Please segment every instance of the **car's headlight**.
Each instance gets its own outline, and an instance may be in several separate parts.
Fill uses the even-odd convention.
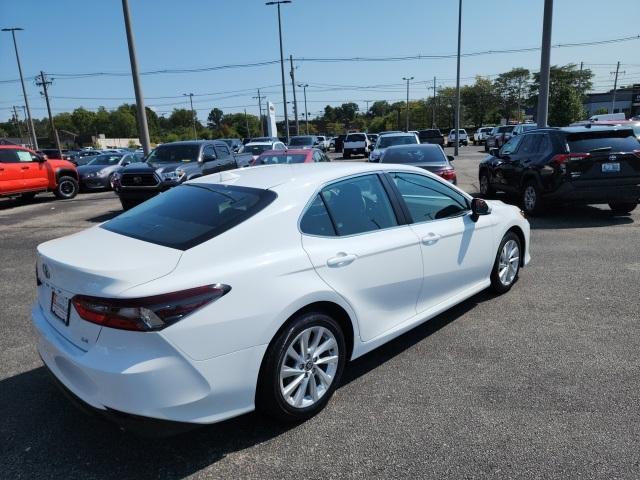
[[[98,175],[94,172],[90,173],[89,172],[86,176],[85,174],[85,178],[93,178],[97,176]]]
[[[109,175],[109,171],[107,170],[102,170],[97,173],[97,176],[104,177],[108,176]]]

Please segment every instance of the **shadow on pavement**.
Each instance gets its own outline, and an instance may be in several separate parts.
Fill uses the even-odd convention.
[[[282,426],[254,413],[169,438],[159,439],[145,439],[118,430],[115,425],[82,413],[73,406],[54,384],[45,368],[41,367],[0,381],[0,462],[3,466],[2,476],[6,478],[134,478],[183,478],[215,463],[231,453],[248,449],[283,434],[296,425]],[[348,364],[342,382],[343,386],[383,364],[452,322],[480,303],[492,298],[491,294],[485,291],[366,355]]]
[[[86,221],[94,223],[100,223],[105,222],[114,218],[124,212],[121,210],[112,210],[108,212],[103,214],[92,217],[86,219]]]

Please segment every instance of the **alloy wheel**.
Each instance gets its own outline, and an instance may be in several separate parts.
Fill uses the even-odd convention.
[[[535,210],[537,201],[537,193],[535,187],[532,185],[528,185],[525,189],[523,197],[523,201],[526,211],[531,212]]]
[[[62,181],[59,186],[59,190],[61,194],[67,197],[71,195],[75,192],[75,185],[70,181]]]
[[[280,387],[282,396],[289,405],[296,408],[306,408],[314,405],[325,395],[333,383],[338,366],[340,353],[335,336],[329,329],[318,326],[314,326],[306,329],[299,333],[288,345],[280,365]]]
[[[501,283],[505,286],[509,286],[514,280],[518,272],[520,263],[520,254],[519,247],[516,241],[510,238],[504,245],[500,253],[498,268],[498,276]]]

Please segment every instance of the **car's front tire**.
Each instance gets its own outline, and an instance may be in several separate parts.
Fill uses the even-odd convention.
[[[503,238],[499,247],[491,274],[491,289],[498,294],[503,294],[510,290],[513,285],[517,280],[522,258],[523,247],[519,238],[514,232],[510,231]]]
[[[71,199],[75,197],[79,191],[79,185],[76,179],[72,177],[68,176],[63,176],[59,178],[58,183],[54,191],[54,195],[59,199]]]
[[[298,422],[310,418],[324,408],[339,383],[346,361],[347,350],[344,335],[338,323],[332,317],[320,312],[309,312],[296,317],[282,329],[267,349],[260,372],[256,394],[256,409],[282,422]]]
[[[610,202],[609,206],[613,213],[617,215],[626,215],[632,212],[636,207],[638,203],[630,202]]]

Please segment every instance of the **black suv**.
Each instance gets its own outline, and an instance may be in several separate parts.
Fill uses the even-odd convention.
[[[249,163],[251,159],[251,154],[234,155],[225,141],[216,140],[186,141],[169,143],[160,145],[150,153],[145,162],[133,163],[127,166],[112,179],[114,189],[119,196],[122,206],[126,210],[154,196],[159,193],[188,180],[220,171],[234,169]]]
[[[437,144],[444,147],[444,138],[442,134],[439,129],[429,129],[425,130],[420,130],[418,133],[419,140],[421,144],[429,143],[430,144]]]
[[[490,154],[479,164],[479,175],[480,193],[484,196],[491,196],[498,190],[519,195],[524,211],[531,214],[539,213],[545,202],[557,201],[563,203],[608,204],[615,213],[626,214],[635,208],[640,198],[640,143],[630,128],[616,127],[587,126],[537,129],[511,138],[501,149],[491,149]]]

